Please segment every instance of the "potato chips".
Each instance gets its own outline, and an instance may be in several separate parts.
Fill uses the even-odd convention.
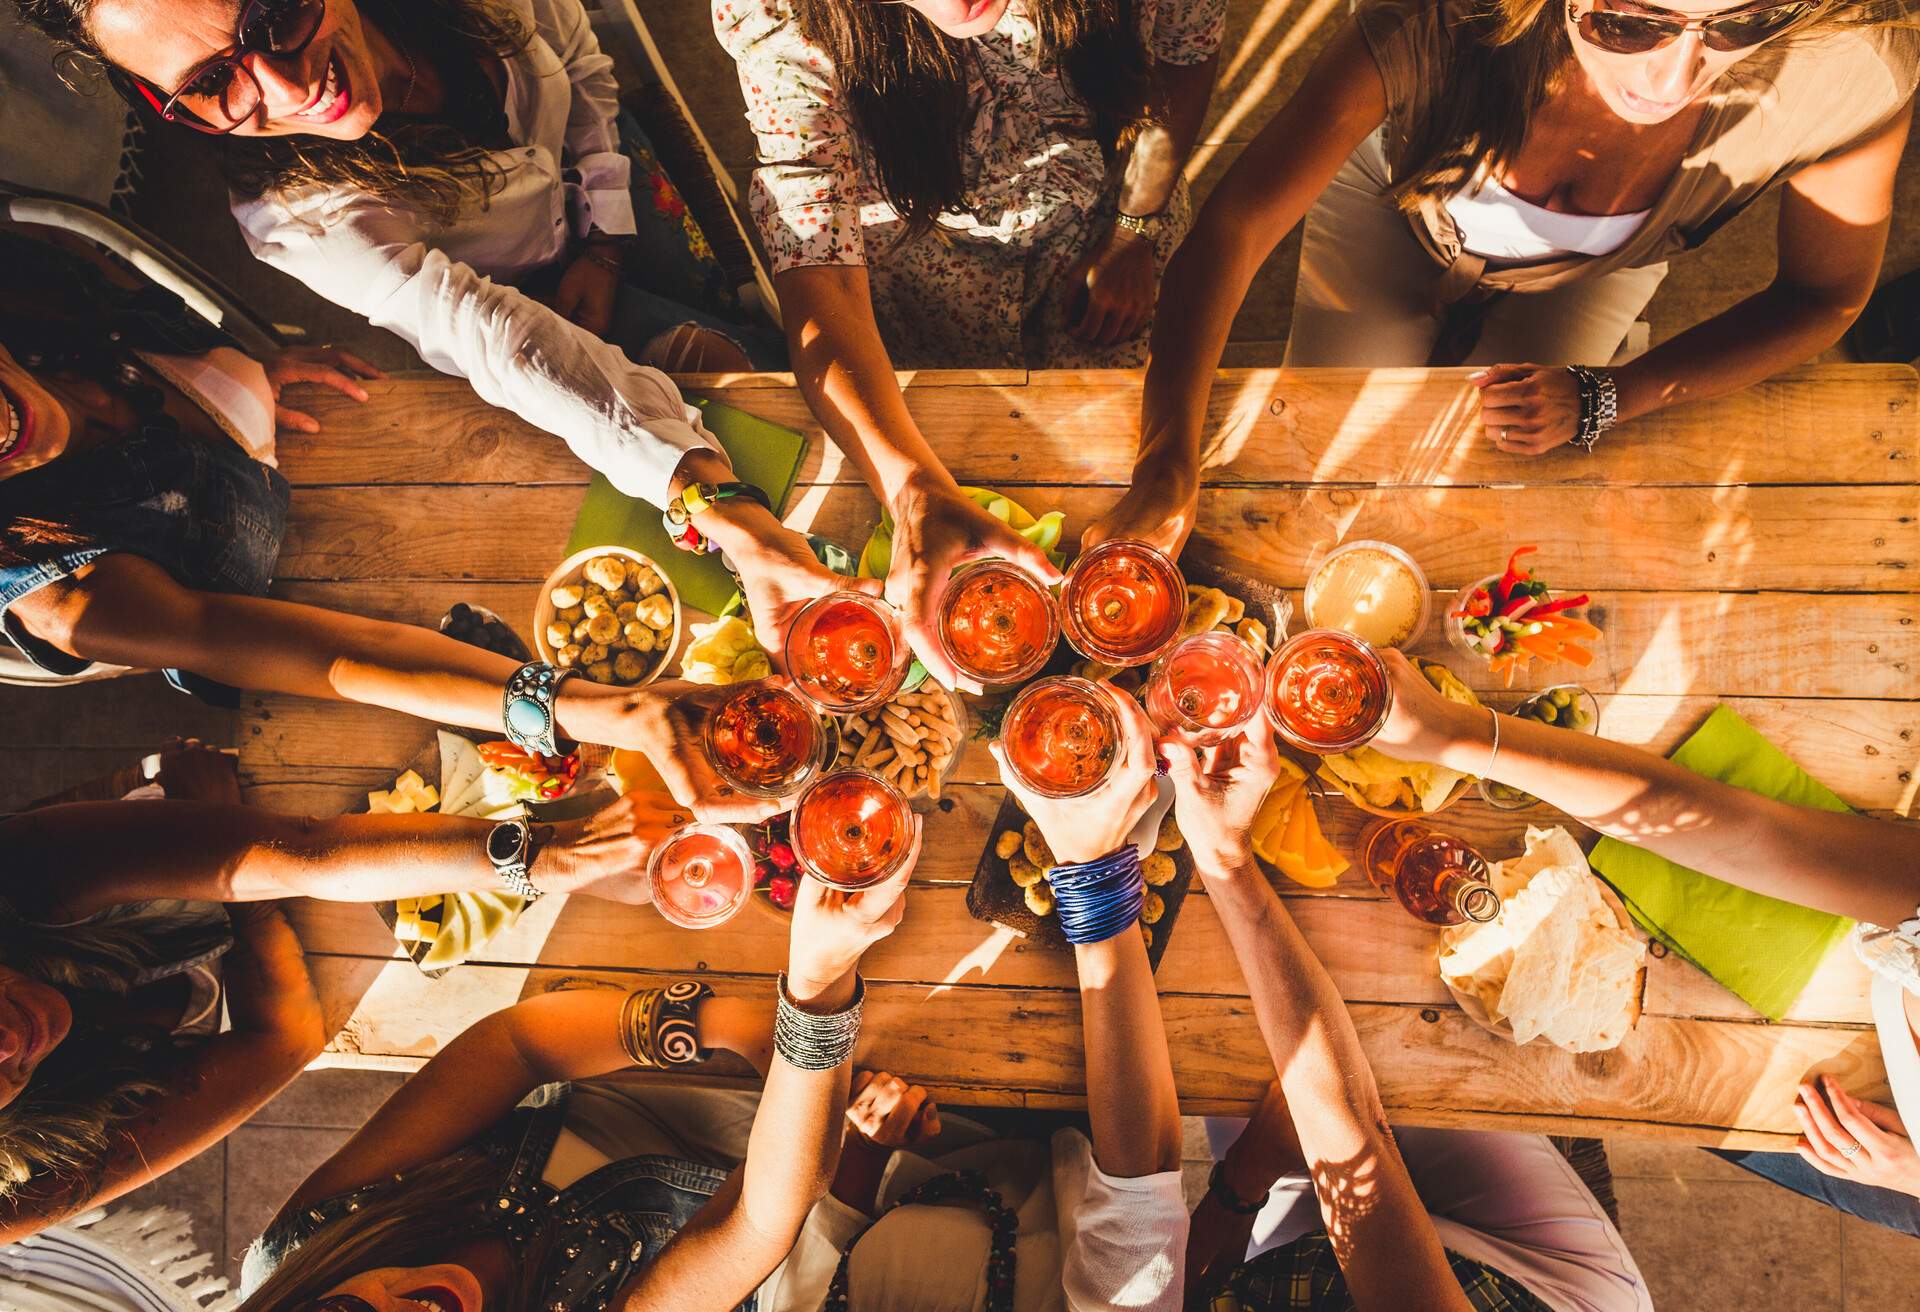
[[[1541,1038],[1571,1053],[1607,1051],[1621,1044],[1638,1018],[1646,947],[1604,897],[1579,845],[1564,829],[1528,829],[1525,854],[1491,867],[1490,881],[1503,898],[1502,914],[1489,924],[1453,926],[1442,932],[1439,964],[1443,980],[1459,994],[1478,1002],[1491,1026],[1508,1028],[1517,1045]]]

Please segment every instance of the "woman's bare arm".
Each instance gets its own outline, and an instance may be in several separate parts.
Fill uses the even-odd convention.
[[[277,907],[259,906],[235,910],[235,944],[221,965],[232,1028],[193,1047],[159,1071],[167,1090],[116,1131],[117,1142],[97,1189],[78,1199],[57,1190],[28,1190],[0,1202],[0,1243],[14,1242],[89,1208],[105,1204],[157,1178],[223,1140],[287,1085],[322,1050],[327,1037],[301,945]]]

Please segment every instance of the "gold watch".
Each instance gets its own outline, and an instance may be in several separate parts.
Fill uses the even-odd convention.
[[[1160,215],[1137,216],[1117,211],[1114,222],[1116,230],[1125,232],[1151,243],[1157,238],[1161,223]]]

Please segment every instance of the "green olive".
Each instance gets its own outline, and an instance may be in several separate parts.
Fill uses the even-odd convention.
[[[1556,689],[1549,693],[1547,699],[1554,707],[1565,709],[1573,703],[1573,694],[1567,689]]]

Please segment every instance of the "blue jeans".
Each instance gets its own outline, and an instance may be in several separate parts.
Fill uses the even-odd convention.
[[[1920,1237],[1920,1198],[1896,1191],[1825,1175],[1795,1153],[1710,1150],[1713,1154],[1745,1170],[1768,1179],[1792,1191],[1862,1219],[1908,1235]]]

